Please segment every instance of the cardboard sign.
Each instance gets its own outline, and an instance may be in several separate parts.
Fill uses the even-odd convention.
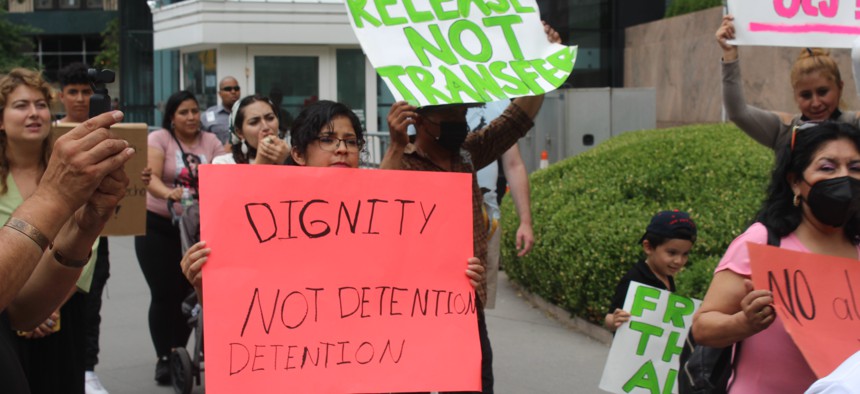
[[[417,106],[453,103],[488,102],[506,98],[541,94],[556,89],[566,81],[573,68],[577,52],[577,48],[549,43],[544,32],[536,0],[501,0],[439,1],[423,2],[408,0],[345,0],[350,22],[366,55],[397,100],[405,100]]]
[[[678,392],[677,381],[679,358],[692,323],[693,315],[700,305],[702,301],[679,296],[671,292],[631,281],[623,309],[631,314],[631,319],[618,328],[608,356],[599,388],[608,392],[621,394],[632,393],[666,394]]]
[[[200,168],[201,237],[213,251],[203,269],[207,393],[307,393],[311,392],[346,393],[427,391],[479,391],[481,386],[481,356],[477,327],[475,294],[465,274],[467,260],[472,254],[471,175],[465,174],[251,165],[205,165]]]
[[[853,1],[819,0],[728,0],[728,12],[735,17],[736,40],[729,42],[736,45],[757,45],[797,47],[851,48],[855,38],[860,35],[860,3]]]
[[[790,336],[801,352],[813,371],[819,378],[826,376],[860,348],[860,267],[860,261],[851,259],[798,252],[765,245],[748,243],[752,272],[752,278],[756,289],[770,289],[773,293],[777,313]]]
[[[126,194],[117,207],[114,215],[106,224],[101,235],[108,236],[143,235],[146,231],[146,198],[147,190],[141,179],[140,174],[147,164],[148,145],[147,141],[148,129],[146,123],[120,123],[111,126],[111,131],[119,137],[128,141],[130,146],[135,149],[135,153],[125,165],[125,173],[129,180]],[[52,137],[54,141],[59,137],[74,128],[79,123],[56,123],[52,129]]]

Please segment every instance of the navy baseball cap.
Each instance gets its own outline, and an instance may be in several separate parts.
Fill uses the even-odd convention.
[[[697,229],[695,223],[687,212],[676,210],[666,211],[661,211],[652,217],[650,224],[646,227],[646,235],[651,234],[673,239],[671,238],[686,239],[695,242],[697,237]],[[640,241],[645,240],[645,234]]]

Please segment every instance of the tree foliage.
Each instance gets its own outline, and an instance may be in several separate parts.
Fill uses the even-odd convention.
[[[107,24],[105,30],[100,34],[103,40],[100,52],[95,59],[95,66],[102,69],[110,69],[117,72],[119,71],[119,59],[120,55],[119,40],[120,29],[119,20],[120,19],[116,18]]]
[[[0,37],[3,37],[0,41],[0,72],[5,72],[13,68],[18,67],[37,68],[37,63],[35,57],[26,53],[33,52],[34,48],[32,37],[27,36],[38,32],[38,30],[29,26],[18,25],[9,20],[7,9],[7,0],[0,0]]]

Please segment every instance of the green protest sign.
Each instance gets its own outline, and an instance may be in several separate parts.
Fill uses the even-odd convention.
[[[486,102],[521,96],[542,94],[560,87],[574,68],[577,48],[548,43],[535,0],[345,0],[351,24],[369,60],[397,99],[421,106],[453,103]]]
[[[635,282],[631,282],[623,308],[631,314],[631,320],[619,328],[613,341],[599,387],[605,391],[622,394],[631,393],[666,394],[677,393],[677,380],[679,359],[693,316],[701,301],[679,296],[673,293],[648,286]]]

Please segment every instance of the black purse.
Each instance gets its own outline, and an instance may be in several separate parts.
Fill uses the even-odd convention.
[[[690,330],[680,357],[680,369],[678,377],[679,394],[726,394],[729,387],[728,383],[735,370],[735,364],[741,348],[741,341],[731,346],[716,348],[697,345]],[[780,237],[768,227],[767,229],[768,245],[780,247]]]

